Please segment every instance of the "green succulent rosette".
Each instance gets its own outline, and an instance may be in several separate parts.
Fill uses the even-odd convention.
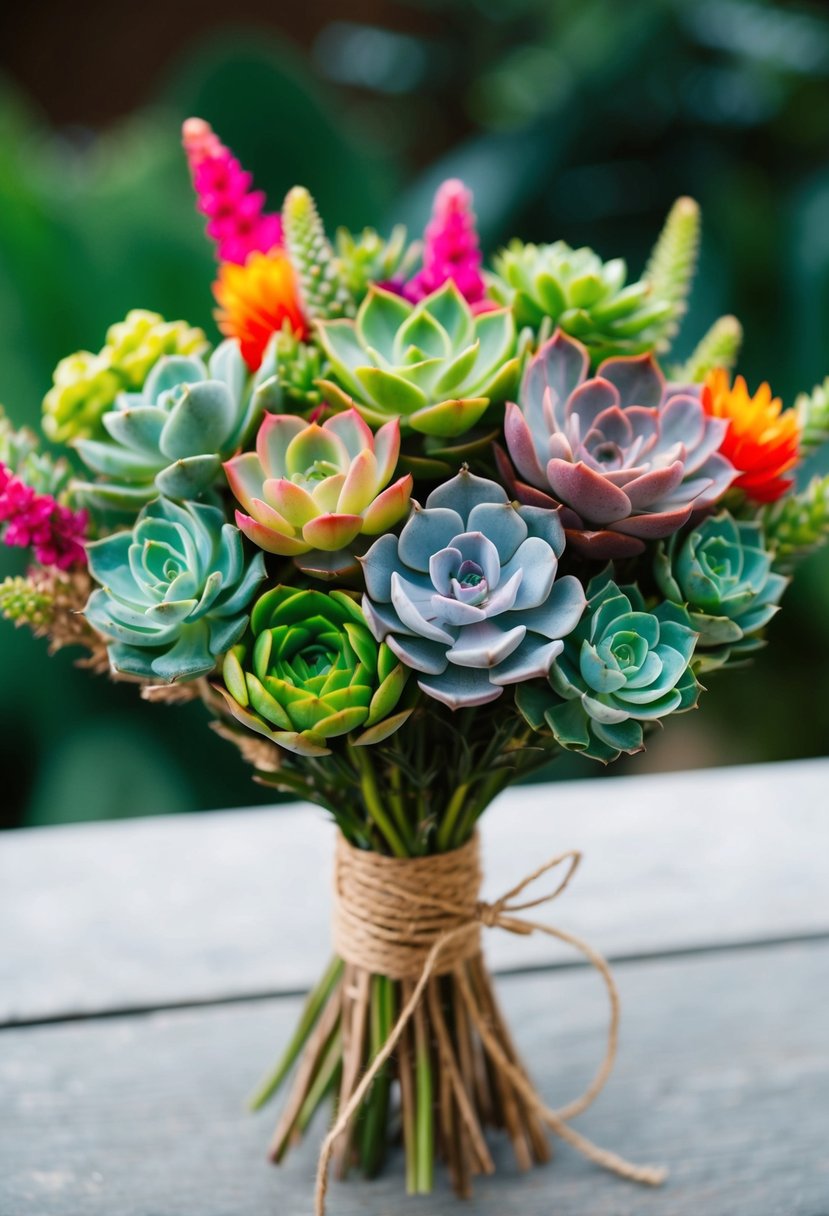
[[[378,286],[371,287],[354,320],[318,321],[319,338],[331,364],[331,376],[320,383],[326,400],[342,410],[354,406],[370,425],[379,425],[397,416],[403,432],[412,431],[446,440],[464,434],[480,420],[491,403],[502,403],[516,391],[520,368],[515,322],[509,308],[474,314],[451,280],[439,289],[416,304]]]
[[[308,756],[329,754],[329,742],[361,729],[355,742],[362,745],[379,742],[401,726],[411,711],[407,709],[395,713],[409,674],[386,645],[376,643],[356,602],[343,591],[322,592],[279,585],[262,595],[252,610],[249,636],[226,655],[223,668],[224,686],[219,688],[232,714],[240,723],[291,752]]]
[[[406,281],[414,271],[420,255],[420,242],[408,242],[406,226],[399,224],[394,226],[388,239],[384,239],[374,228],[366,227],[359,233],[353,233],[345,228],[338,229],[336,235],[336,250],[340,275],[352,298],[359,302],[364,299],[372,284]]]
[[[140,393],[121,393],[102,420],[108,438],[102,440],[80,439],[74,444],[81,458],[99,480],[76,482],[74,488],[84,505],[103,511],[135,512],[159,494],[177,501],[199,498],[220,479],[222,462],[242,445],[267,406],[278,404],[281,391],[275,373],[275,343],[271,344],[260,369],[251,378],[236,341],[228,340],[218,347],[207,363],[197,356],[169,356],[157,361]]]
[[[637,586],[618,587],[605,572],[592,580],[588,588],[588,609],[576,629],[564,641],[564,651],[554,662],[549,673],[549,686],[529,682],[516,690],[516,704],[533,730],[550,730],[560,745],[606,763],[624,754],[642,750],[645,727],[671,713],[683,711],[696,706],[699,688],[691,666],[697,636],[683,607],[666,601],[649,611]]]
[[[756,521],[736,521],[727,511],[705,519],[686,535],[675,534],[667,543],[661,543],[655,556],[654,573],[659,587],[669,600],[687,607],[692,625],[699,635],[694,665],[697,671],[711,670],[743,658],[764,645],[761,632],[778,610],[778,604],[789,580],[772,569],[772,557],[766,550],[763,529]]]
[[[634,355],[655,349],[675,308],[671,300],[656,297],[648,281],[628,283],[626,262],[619,258],[605,262],[589,247],[573,249],[564,241],[540,245],[526,244],[515,239],[494,260],[496,274],[490,281],[490,291],[495,298],[512,307],[517,325],[550,331],[556,327],[579,340],[589,348],[594,361],[613,355]]]
[[[150,503],[139,515],[132,530],[119,532],[87,545],[89,571],[100,587],[92,593],[84,612],[89,623],[109,641],[108,651],[112,668],[120,674],[144,680],[169,683],[196,679],[213,671],[220,656],[240,639],[248,624],[248,605],[266,570],[261,552],[247,562],[240,532],[226,521],[222,512],[211,506],[188,502],[180,505],[162,498]]]

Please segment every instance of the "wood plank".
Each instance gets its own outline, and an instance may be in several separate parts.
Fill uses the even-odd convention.
[[[332,828],[318,808],[295,806],[18,832],[0,836],[0,887],[5,941],[0,957],[0,1022],[305,989],[327,959]],[[824,862],[829,850],[829,760],[521,787],[502,796],[483,820],[488,895],[498,895],[551,853],[577,846],[587,857],[576,882],[548,916],[613,956],[829,931],[829,893]],[[516,940],[491,932],[486,946],[495,968],[561,960],[569,955],[549,939]]]
[[[498,1216],[519,1211],[530,1216],[748,1216],[821,1216],[829,1210],[829,1028],[824,1014],[829,993],[829,944],[812,944],[622,965],[618,970],[624,1010],[621,1060],[607,1090],[577,1124],[587,1136],[638,1161],[662,1162],[671,1168],[671,1180],[661,1192],[643,1190],[603,1174],[562,1145],[551,1165],[524,1176],[516,1174],[506,1145],[496,1141],[497,1177],[477,1181],[473,1208],[459,1208],[442,1183],[428,1205],[404,1201],[399,1155],[392,1173],[375,1183],[333,1184],[330,1216],[428,1211],[430,1216]],[[243,1099],[290,1029],[299,1005],[293,998],[234,1005],[0,1032],[0,1211],[9,1216],[252,1216],[270,1213],[310,1214],[312,1183],[321,1126],[280,1171],[265,1165],[264,1154],[274,1110],[250,1117],[242,1109]],[[500,995],[545,1096],[563,1102],[578,1093],[596,1067],[607,1017],[597,977],[584,972],[562,971],[501,980]]]

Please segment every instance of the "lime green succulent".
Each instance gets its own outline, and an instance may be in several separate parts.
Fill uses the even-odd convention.
[[[502,302],[512,306],[517,324],[537,330],[558,328],[586,345],[595,361],[617,354],[636,354],[655,349],[664,324],[675,311],[671,301],[654,296],[651,285],[645,280],[628,284],[626,262],[619,258],[604,263],[590,248],[573,249],[563,241],[545,245],[524,244],[516,239],[495,258],[496,277],[491,284],[491,293]]]
[[[465,433],[481,419],[490,403],[501,403],[515,392],[521,367],[515,325],[510,309],[497,309],[475,314],[451,280],[415,305],[382,287],[372,287],[354,319],[319,322],[319,337],[331,363],[331,377],[320,384],[327,402],[343,410],[353,405],[370,425],[378,425],[399,416],[402,431],[413,430],[433,437],[452,438]]]
[[[516,689],[516,704],[533,730],[550,730],[560,745],[606,763],[625,753],[633,753],[643,748],[644,728],[671,713],[692,708],[697,703],[699,688],[691,666],[697,636],[683,607],[666,601],[650,611],[636,586],[617,587],[606,572],[593,579],[588,587],[588,610],[575,630],[564,641],[564,650],[550,668],[548,686],[530,682]]]
[[[209,347],[203,330],[189,326],[185,321],[166,322],[159,314],[143,310],[131,310],[123,321],[112,325],[108,331],[105,344],[99,353],[80,351],[60,361],[53,375],[53,386],[43,401],[43,429],[48,438],[57,444],[102,435],[102,417],[112,406],[119,392],[140,390],[155,364],[165,355],[202,355]]]
[[[245,726],[293,753],[311,756],[329,754],[329,741],[362,729],[356,743],[369,744],[387,737],[405,721],[411,711],[395,712],[409,674],[386,645],[376,643],[356,602],[342,590],[328,593],[279,585],[264,594],[254,605],[248,637],[226,654],[223,670],[224,684],[220,689],[233,716]]]

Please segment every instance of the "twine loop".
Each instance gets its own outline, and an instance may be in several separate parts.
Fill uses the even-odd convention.
[[[561,895],[574,877],[583,855],[574,850],[550,858],[493,903],[478,900],[481,873],[477,832],[464,846],[449,853],[414,859],[397,859],[353,848],[341,835],[338,840],[335,866],[334,945],[342,960],[390,978],[416,980],[411,993],[387,1039],[336,1118],[322,1146],[318,1164],[315,1208],[316,1216],[324,1216],[330,1161],[337,1141],[360,1106],[375,1077],[395,1049],[433,976],[455,972],[480,1038],[495,1068],[505,1074],[543,1124],[592,1162],[628,1180],[656,1187],[667,1177],[663,1167],[636,1165],[596,1145],[569,1126],[568,1121],[586,1109],[605,1086],[617,1052],[620,998],[607,962],[586,941],[550,925],[518,915],[551,902]],[[599,972],[609,996],[610,1015],[606,1053],[595,1076],[582,1095],[559,1109],[548,1108],[527,1076],[506,1055],[474,998],[461,964],[479,954],[481,928],[497,928],[523,937],[539,932],[573,946]],[[563,866],[563,876],[551,890],[521,902],[520,896],[542,877]]]

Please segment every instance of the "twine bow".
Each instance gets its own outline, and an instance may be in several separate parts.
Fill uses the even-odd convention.
[[[664,1181],[667,1171],[661,1167],[635,1165],[616,1154],[599,1147],[569,1126],[568,1121],[584,1111],[602,1090],[613,1067],[617,1051],[620,1001],[618,991],[607,962],[585,941],[551,925],[518,915],[556,900],[569,885],[582,859],[581,852],[569,851],[549,859],[493,903],[478,901],[472,914],[457,902],[425,893],[418,895],[406,889],[405,899],[429,909],[442,911],[453,925],[435,938],[411,993],[387,1039],[358,1084],[324,1140],[318,1163],[315,1198],[315,1216],[324,1216],[330,1163],[338,1137],[344,1132],[380,1070],[392,1054],[423,996],[430,978],[437,972],[442,955],[461,939],[469,939],[477,928],[498,928],[524,937],[539,932],[568,944],[581,953],[602,976],[610,1001],[610,1018],[606,1054],[596,1074],[582,1095],[558,1110],[548,1107],[522,1071],[507,1057],[477,1005],[462,970],[458,977],[477,1031],[495,1066],[506,1075],[531,1109],[552,1132],[597,1165],[625,1179],[656,1187]],[[561,866],[567,866],[562,878],[552,890],[519,903],[520,896],[540,878]],[[394,887],[385,886],[393,895]]]

